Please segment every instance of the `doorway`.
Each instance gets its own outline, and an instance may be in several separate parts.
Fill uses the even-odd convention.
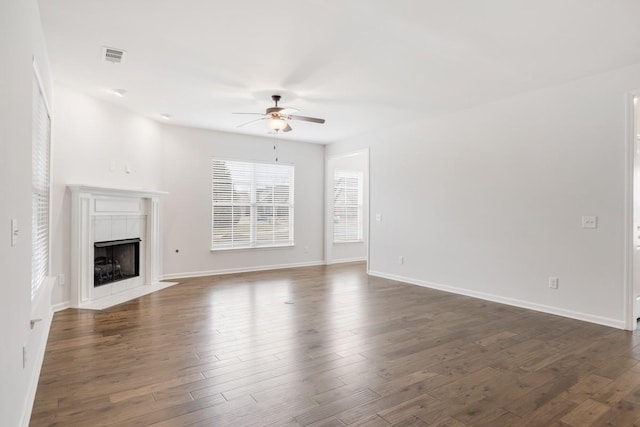
[[[325,260],[326,265],[339,263],[361,261],[368,261],[369,245],[369,149],[328,157],[326,164],[325,179]]]
[[[631,259],[629,264],[631,271],[631,282],[627,294],[627,301],[626,308],[628,315],[627,329],[636,330],[640,315],[640,104],[640,94],[636,93],[631,95],[631,102],[630,135],[629,139],[632,152],[632,181],[631,186],[632,190],[631,223],[632,221],[630,243]]]

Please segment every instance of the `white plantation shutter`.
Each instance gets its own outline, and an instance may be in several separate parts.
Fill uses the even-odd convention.
[[[290,165],[259,163],[212,159],[212,250],[293,245],[293,221],[294,203],[293,199],[294,167]]]
[[[49,256],[49,208],[50,186],[50,118],[45,101],[36,77],[34,75],[33,88],[32,148],[32,264],[31,295],[32,299],[48,274]]]
[[[352,171],[335,169],[334,174],[334,182],[333,233],[333,239],[334,243],[356,242],[362,241],[363,235],[363,173],[359,171]]]

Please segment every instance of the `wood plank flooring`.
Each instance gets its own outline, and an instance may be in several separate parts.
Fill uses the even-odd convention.
[[[640,426],[640,335],[601,326],[367,276],[363,263],[325,266],[180,280],[181,284],[103,311],[65,310],[54,315],[30,426],[309,426],[313,427],[376,426]]]

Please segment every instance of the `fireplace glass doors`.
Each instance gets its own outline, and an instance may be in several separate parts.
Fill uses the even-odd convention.
[[[139,249],[141,238],[99,242],[94,243],[94,287],[96,287],[123,280],[139,276],[139,266],[140,262]]]

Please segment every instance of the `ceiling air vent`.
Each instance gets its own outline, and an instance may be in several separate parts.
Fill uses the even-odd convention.
[[[122,63],[124,60],[124,56],[126,51],[119,49],[107,47],[102,47],[102,59],[108,62],[117,63]]]

